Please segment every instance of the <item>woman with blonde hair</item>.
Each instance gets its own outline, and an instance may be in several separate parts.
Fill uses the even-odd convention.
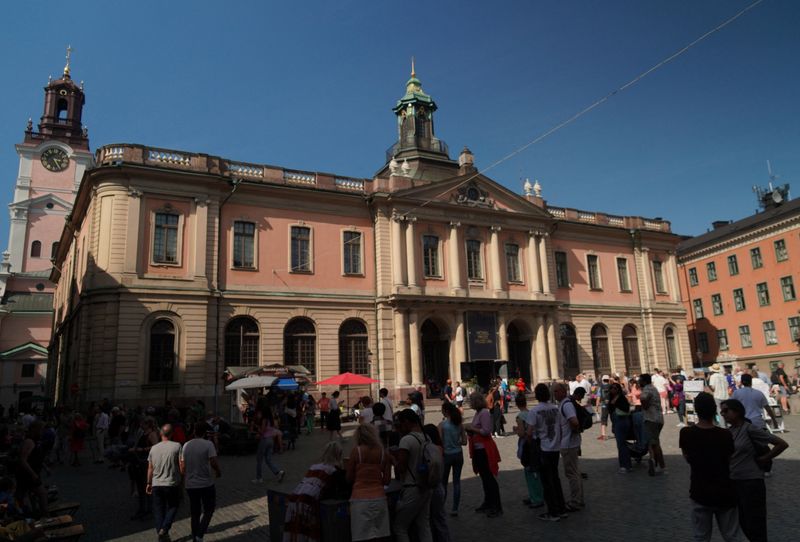
[[[320,463],[313,464],[288,498],[285,517],[283,542],[311,542],[321,540],[321,531],[319,504],[320,500],[332,498],[347,498],[349,491],[342,466],[343,460],[343,454],[341,446],[337,441],[327,443],[324,449]]]
[[[360,424],[355,431],[355,446],[350,455],[346,469],[347,479],[353,486],[350,503],[351,541],[381,540],[390,538],[390,517],[384,487],[391,481],[391,459],[384,450],[377,429],[371,424]]]

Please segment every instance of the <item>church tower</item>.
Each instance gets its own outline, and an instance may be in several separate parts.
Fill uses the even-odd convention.
[[[458,172],[458,164],[450,159],[447,144],[435,136],[434,123],[434,113],[438,108],[432,97],[423,91],[421,82],[416,75],[414,60],[412,59],[411,77],[406,84],[406,91],[392,109],[397,119],[398,140],[386,152],[386,165],[375,175],[382,178],[388,174],[399,174],[420,181],[434,181],[455,176]]]
[[[26,409],[42,394],[45,385],[47,350],[51,334],[53,285],[49,280],[52,264],[66,219],[70,212],[83,174],[93,163],[86,127],[82,123],[82,112],[85,101],[83,83],[77,84],[71,78],[70,56],[72,51],[69,47],[61,78],[49,79],[44,89],[43,113],[36,131],[30,118],[27,123],[22,142],[16,145],[19,167],[9,208],[10,214],[9,240],[0,262],[0,391],[0,402],[5,408]]]

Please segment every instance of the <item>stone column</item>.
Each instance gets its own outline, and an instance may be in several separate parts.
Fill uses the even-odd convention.
[[[649,301],[653,300],[652,274],[650,257],[649,256],[649,248],[641,248],[640,251],[639,258],[641,263],[642,275],[642,280],[640,284],[643,291],[643,298]]]
[[[543,314],[535,314],[535,337],[534,341],[535,357],[535,370],[534,377],[537,383],[546,379],[549,377],[549,367],[547,353],[547,342]]]
[[[461,380],[461,370],[460,363],[467,361],[464,315],[461,311],[456,311],[455,318],[456,323],[455,344],[455,352],[456,356],[455,365],[453,372],[453,379],[459,381]]]
[[[665,273],[667,274],[670,291],[670,299],[674,302],[679,302],[680,300],[679,284],[676,257],[674,252],[670,252],[667,259]]]
[[[409,323],[408,327],[409,337],[411,373],[411,382],[414,387],[422,384],[422,364],[420,338],[420,325],[418,319],[418,313],[414,310],[409,310]]]
[[[509,354],[507,336],[507,325],[505,313],[499,312],[497,316],[498,332],[497,332],[499,347],[499,354],[501,360],[509,360]]]
[[[560,378],[560,374],[557,351],[557,345],[555,331],[555,319],[553,315],[547,315],[547,340],[550,374],[550,378],[554,380]]]
[[[491,280],[492,288],[495,294],[496,295],[501,293],[503,289],[503,282],[501,272],[501,249],[499,239],[500,226],[490,226],[490,247],[489,247],[491,267]]]
[[[450,222],[450,230],[448,246],[449,258],[449,280],[451,291],[456,295],[464,292],[464,286],[462,272],[462,262],[460,257],[461,237],[459,233],[460,222]]]
[[[410,384],[410,363],[408,348],[408,319],[407,314],[404,310],[398,309],[394,309],[395,355],[396,379],[397,384]]]
[[[406,282],[403,266],[403,236],[402,225],[403,217],[396,213],[392,217],[391,246],[392,244],[392,267],[393,283],[395,287],[405,286]]]
[[[540,275],[540,266],[538,242],[535,230],[529,231],[528,246],[527,250],[529,263],[528,267],[529,281],[529,289],[531,293],[539,293],[542,291]]]
[[[416,217],[406,217],[406,254],[407,270],[408,286],[415,288],[418,286],[417,279],[417,272],[416,255],[417,243],[415,227]]]
[[[207,252],[208,209],[210,201],[206,196],[194,198],[195,203],[195,207],[193,231],[194,245],[189,252],[194,251],[193,273],[195,277],[205,278],[206,274]],[[223,262],[228,261],[227,258],[223,258]],[[223,235],[227,235],[226,231]]]
[[[546,233],[541,236],[539,243],[539,254],[543,293],[547,294],[551,293],[549,270],[549,261],[547,253],[547,235]]]

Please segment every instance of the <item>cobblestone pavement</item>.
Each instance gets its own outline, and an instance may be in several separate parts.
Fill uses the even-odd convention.
[[[598,425],[585,433],[581,470],[589,476],[585,483],[586,509],[559,523],[544,523],[535,519],[540,510],[531,510],[520,503],[525,494],[524,478],[516,454],[516,436],[497,440],[503,460],[499,477],[505,514],[502,518],[489,519],[472,511],[482,500],[481,483],[472,472],[467,460],[462,478],[462,499],[460,517],[449,519],[452,539],[458,541],[483,539],[489,529],[501,529],[502,536],[533,541],[566,539],[600,541],[645,539],[651,541],[691,541],[688,511],[689,469],[680,455],[675,415],[669,415],[663,435],[668,475],[649,478],[643,466],[626,475],[617,474],[615,441],[598,441]],[[317,430],[313,436],[301,436],[296,450],[277,455],[276,462],[287,471],[286,480],[280,485],[273,480],[257,486],[250,482],[254,475],[254,456],[221,457],[223,476],[217,483],[218,507],[205,540],[239,542],[269,539],[266,490],[274,486],[289,490],[299,481],[306,469],[317,457],[328,436]],[[76,517],[88,529],[84,541],[139,541],[156,540],[151,518],[141,521],[129,520],[135,507],[126,474],[89,463],[88,457],[81,468],[56,467],[49,482],[58,485],[62,500],[78,500],[82,505]],[[797,540],[796,513],[799,503],[795,483],[800,473],[800,416],[786,417],[787,433],[782,434],[791,446],[775,463],[774,476],[767,480],[771,541]],[[189,542],[188,500],[184,500],[172,532],[172,539]],[[352,433],[352,427],[345,426],[345,437]],[[344,444],[346,453],[351,445],[348,439]],[[438,416],[427,421],[438,423]],[[506,417],[512,421],[514,410]]]

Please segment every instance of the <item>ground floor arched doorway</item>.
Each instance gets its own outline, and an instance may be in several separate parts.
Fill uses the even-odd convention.
[[[428,397],[441,397],[442,390],[449,375],[449,339],[432,320],[427,319],[421,327],[421,337],[423,372],[423,377],[426,387]]]
[[[531,382],[531,338],[530,334],[525,335],[513,321],[507,328],[508,364],[508,378],[522,378],[529,386]]]

